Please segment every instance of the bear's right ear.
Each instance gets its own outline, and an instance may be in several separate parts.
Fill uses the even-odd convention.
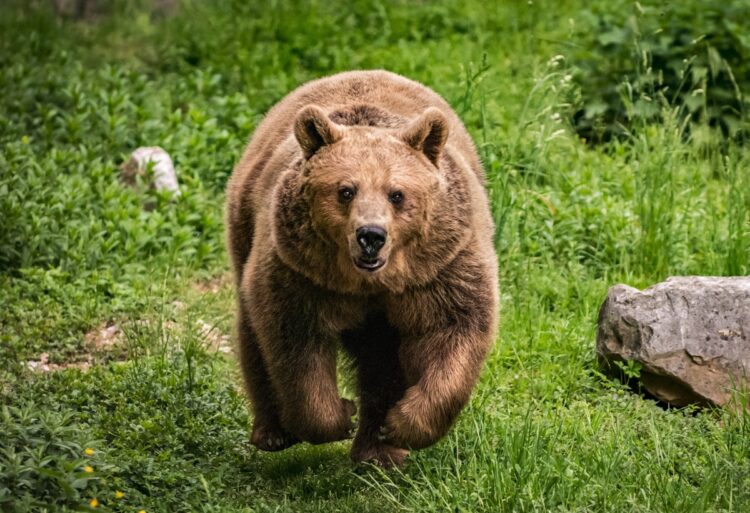
[[[342,131],[328,117],[322,109],[314,105],[308,105],[299,111],[295,120],[294,129],[295,136],[299,144],[303,151],[304,157],[307,159],[313,155],[323,146],[332,144],[342,138]]]
[[[423,152],[428,159],[436,166],[438,165],[441,153],[446,143],[449,131],[447,118],[440,110],[434,107],[429,107],[401,133],[401,139],[414,149]]]

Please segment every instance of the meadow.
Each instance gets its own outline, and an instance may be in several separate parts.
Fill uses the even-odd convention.
[[[115,1],[87,19],[59,18],[45,2],[8,1],[0,7],[0,512],[62,511],[165,512],[750,512],[750,417],[746,412],[667,408],[602,374],[595,358],[596,318],[609,286],[619,282],[642,288],[673,275],[741,275],[750,273],[750,152],[747,145],[750,70],[731,66],[750,62],[750,21],[745,0],[683,3],[664,18],[656,1],[588,0],[394,2],[185,0],[175,14],[156,14],[147,1]],[[424,83],[443,95],[461,116],[477,143],[487,173],[500,263],[501,331],[471,402],[448,437],[431,448],[412,454],[403,470],[387,472],[349,463],[347,441],[323,446],[300,445],[278,454],[260,453],[248,445],[249,417],[231,347],[235,295],[223,242],[223,190],[232,167],[265,111],[300,83],[341,70],[383,67]],[[175,161],[182,196],[136,191],[119,184],[119,167],[135,147],[161,145]],[[351,396],[354,387],[342,360],[342,394]],[[680,87],[664,87],[672,75]]]

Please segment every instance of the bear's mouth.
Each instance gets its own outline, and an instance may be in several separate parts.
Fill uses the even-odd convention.
[[[370,259],[362,258],[360,257],[354,261],[356,267],[357,267],[368,272],[374,272],[381,268],[385,264],[385,260],[380,258]]]

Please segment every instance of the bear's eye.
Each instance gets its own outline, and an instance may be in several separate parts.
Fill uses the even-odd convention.
[[[400,191],[394,191],[389,194],[389,200],[393,205],[398,206],[402,204],[403,202],[404,196],[402,192]]]
[[[354,189],[347,187],[341,187],[338,191],[338,198],[341,203],[347,203],[351,201],[354,197],[355,193]]]

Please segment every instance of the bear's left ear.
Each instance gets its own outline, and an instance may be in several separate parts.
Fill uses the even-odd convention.
[[[400,136],[403,141],[413,148],[424,153],[431,162],[437,166],[441,154],[446,142],[449,132],[448,121],[443,113],[438,108],[430,107],[423,112],[418,119],[411,123],[407,128],[403,130]]]
[[[323,146],[332,144],[341,139],[343,134],[340,128],[333,122],[330,119],[320,107],[313,105],[308,105],[299,111],[295,120],[294,129],[295,136],[302,149],[306,160],[313,155]]]

